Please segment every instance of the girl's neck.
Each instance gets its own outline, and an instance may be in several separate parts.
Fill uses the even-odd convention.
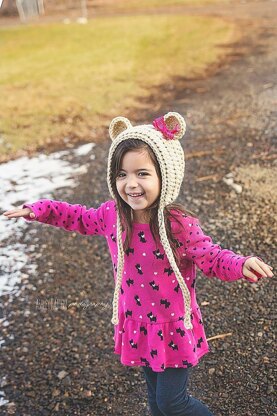
[[[150,219],[149,216],[148,216],[144,214],[140,214],[136,213],[133,211],[132,212],[132,222],[137,223],[145,224],[149,224],[150,223]]]

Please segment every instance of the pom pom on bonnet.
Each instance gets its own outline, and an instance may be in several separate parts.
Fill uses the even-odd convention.
[[[186,130],[186,124],[184,119],[178,112],[169,112],[166,115],[155,120],[152,125],[144,125],[132,126],[131,122],[125,117],[117,117],[112,120],[109,129],[109,134],[112,141],[109,151],[108,159],[107,180],[109,191],[113,199],[117,200],[111,185],[111,162],[116,148],[122,141],[130,139],[138,139],[148,144],[153,151],[159,164],[161,173],[162,181],[160,197],[158,209],[158,219],[160,239],[162,245],[180,286],[183,295],[184,303],[184,324],[187,329],[192,329],[192,325],[190,317],[190,294],[187,286],[175,261],[174,256],[167,237],[165,225],[164,212],[164,207],[169,204],[174,202],[178,196],[184,176],[185,165],[184,152],[179,140],[182,138]],[[118,253],[117,276],[113,300],[113,314],[111,322],[116,325],[118,322],[118,304],[124,264],[124,254],[122,238],[122,225],[117,210],[117,239]]]

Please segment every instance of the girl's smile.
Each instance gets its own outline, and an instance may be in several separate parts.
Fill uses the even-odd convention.
[[[138,222],[148,221],[145,211],[148,208],[156,201],[160,194],[161,184],[154,165],[146,150],[141,150],[139,151],[129,151],[123,156],[122,160],[121,169],[120,169],[116,179],[116,184],[117,190],[120,196],[133,210],[134,220]]]

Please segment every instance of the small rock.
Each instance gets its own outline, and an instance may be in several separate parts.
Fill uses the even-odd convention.
[[[267,394],[270,394],[274,392],[274,386],[273,385],[269,385],[267,389]]]
[[[63,370],[59,372],[58,375],[57,375],[60,380],[61,380],[67,376],[69,374],[65,371]]]
[[[52,397],[56,397],[60,395],[60,390],[56,389],[55,388],[52,392]]]

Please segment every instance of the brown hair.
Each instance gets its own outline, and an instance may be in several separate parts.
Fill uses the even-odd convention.
[[[116,187],[116,179],[120,170],[123,157],[128,151],[139,151],[143,150],[147,152],[154,166],[161,183],[162,181],[159,164],[153,151],[149,145],[141,140],[137,139],[128,139],[128,141],[122,141],[116,148],[112,156],[111,165],[111,170],[112,174],[111,181],[113,192],[116,197],[116,203],[123,229],[126,229],[126,237],[123,246],[125,252],[128,248],[131,240],[132,228],[132,209],[120,196]],[[175,260],[179,268],[181,259],[178,255],[176,240],[171,230],[170,217],[176,220],[181,227],[182,225],[178,218],[173,214],[171,210],[175,210],[184,214],[196,217],[194,213],[185,208],[182,204],[176,203],[171,203],[164,208],[165,226],[168,240],[172,249]],[[155,201],[151,206],[147,208],[149,215],[150,221],[149,223],[151,232],[157,245],[157,238],[159,238],[158,213],[158,209],[160,197]]]

